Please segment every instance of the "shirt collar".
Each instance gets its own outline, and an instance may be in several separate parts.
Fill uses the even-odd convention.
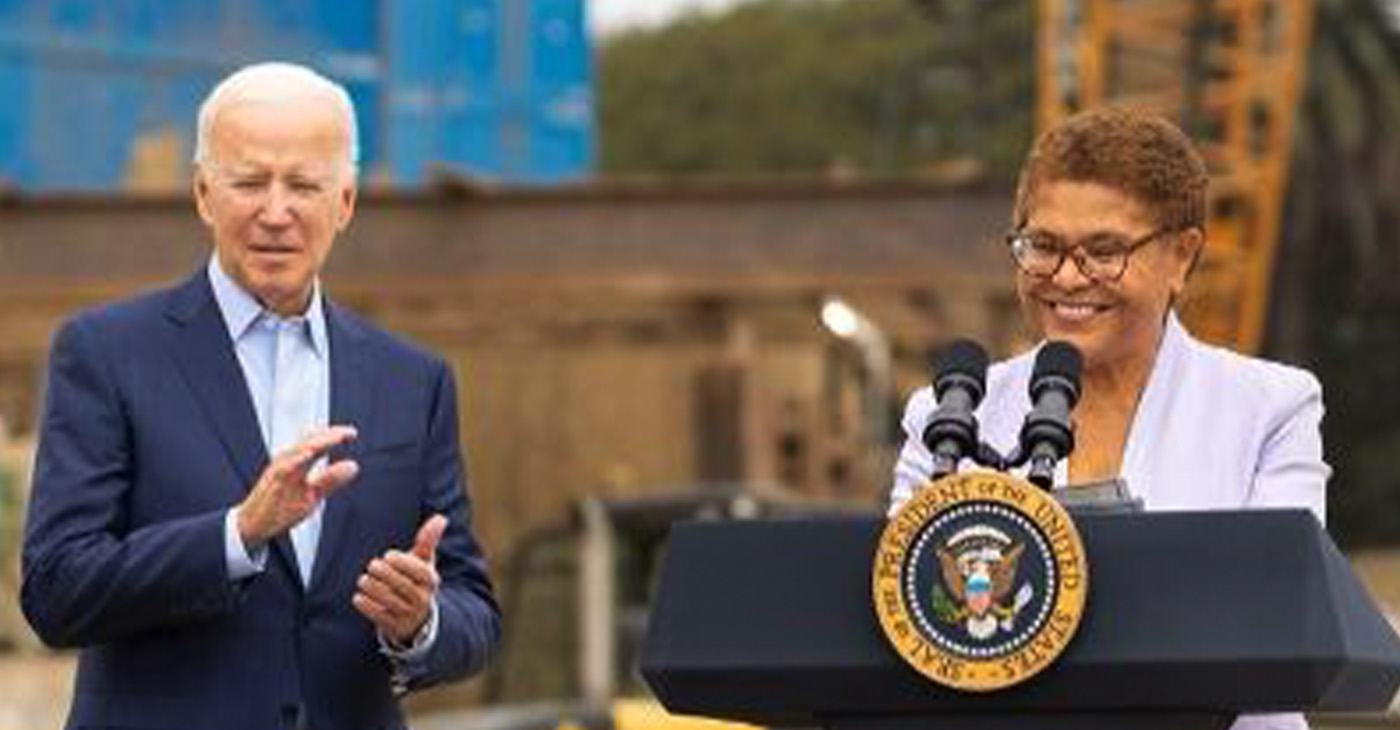
[[[267,309],[239,284],[224,272],[218,258],[213,255],[207,268],[213,294],[231,338],[236,342],[242,338],[254,324],[266,317],[280,319],[279,315]],[[328,338],[319,277],[313,283],[313,291],[305,317],[308,323],[312,345],[317,354],[324,356],[328,351]]]

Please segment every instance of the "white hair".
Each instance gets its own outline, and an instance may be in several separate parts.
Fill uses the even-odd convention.
[[[326,96],[331,100],[342,118],[348,141],[346,162],[353,176],[359,161],[359,149],[357,123],[353,105],[347,92],[341,85],[305,66],[280,62],[268,62],[245,66],[226,77],[214,87],[199,107],[193,160],[196,165],[211,165],[209,145],[214,120],[223,107],[234,101],[285,101],[315,94]]]

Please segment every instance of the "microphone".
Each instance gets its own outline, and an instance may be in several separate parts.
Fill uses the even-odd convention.
[[[923,433],[923,441],[933,456],[933,480],[955,473],[959,462],[965,456],[978,454],[978,423],[973,414],[984,396],[988,356],[983,348],[972,340],[960,339],[950,344],[942,356],[933,385],[938,404]]]
[[[1023,423],[1019,441],[1017,464],[1030,461],[1028,480],[1047,491],[1052,489],[1056,464],[1071,453],[1075,444],[1070,414],[1080,398],[1080,379],[1082,368],[1082,355],[1076,347],[1064,341],[1051,341],[1044,345],[1037,355],[1029,385],[1029,394],[1034,407]]]

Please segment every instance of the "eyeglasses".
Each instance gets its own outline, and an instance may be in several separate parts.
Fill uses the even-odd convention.
[[[1087,238],[1072,246],[1059,236],[1041,231],[1014,230],[1006,235],[1006,241],[1019,268],[1027,274],[1038,278],[1051,278],[1059,271],[1067,257],[1072,257],[1078,269],[1087,278],[1100,283],[1117,281],[1124,275],[1130,257],[1134,252],[1163,235],[1174,232],[1174,228],[1162,227],[1135,239],[1113,234],[1098,234]]]

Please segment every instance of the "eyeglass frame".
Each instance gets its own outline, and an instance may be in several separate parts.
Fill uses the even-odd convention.
[[[1059,257],[1054,266],[1047,273],[1040,273],[1029,270],[1018,255],[1018,242],[1028,240],[1031,234],[1024,227],[1011,230],[1004,235],[1004,240],[1018,269],[1029,276],[1045,279],[1054,278],[1062,268],[1067,258],[1073,258],[1076,267],[1085,278],[1098,283],[1111,283],[1121,280],[1126,273],[1130,259],[1135,252],[1162,236],[1180,232],[1181,228],[1170,226],[1162,226],[1142,236],[1132,240],[1121,249],[1121,264],[1116,274],[1112,276],[1097,276],[1087,271],[1085,261],[1089,257],[1082,242],[1071,246],[1059,246]],[[1065,238],[1053,234],[1045,233],[1058,241],[1063,242]]]

